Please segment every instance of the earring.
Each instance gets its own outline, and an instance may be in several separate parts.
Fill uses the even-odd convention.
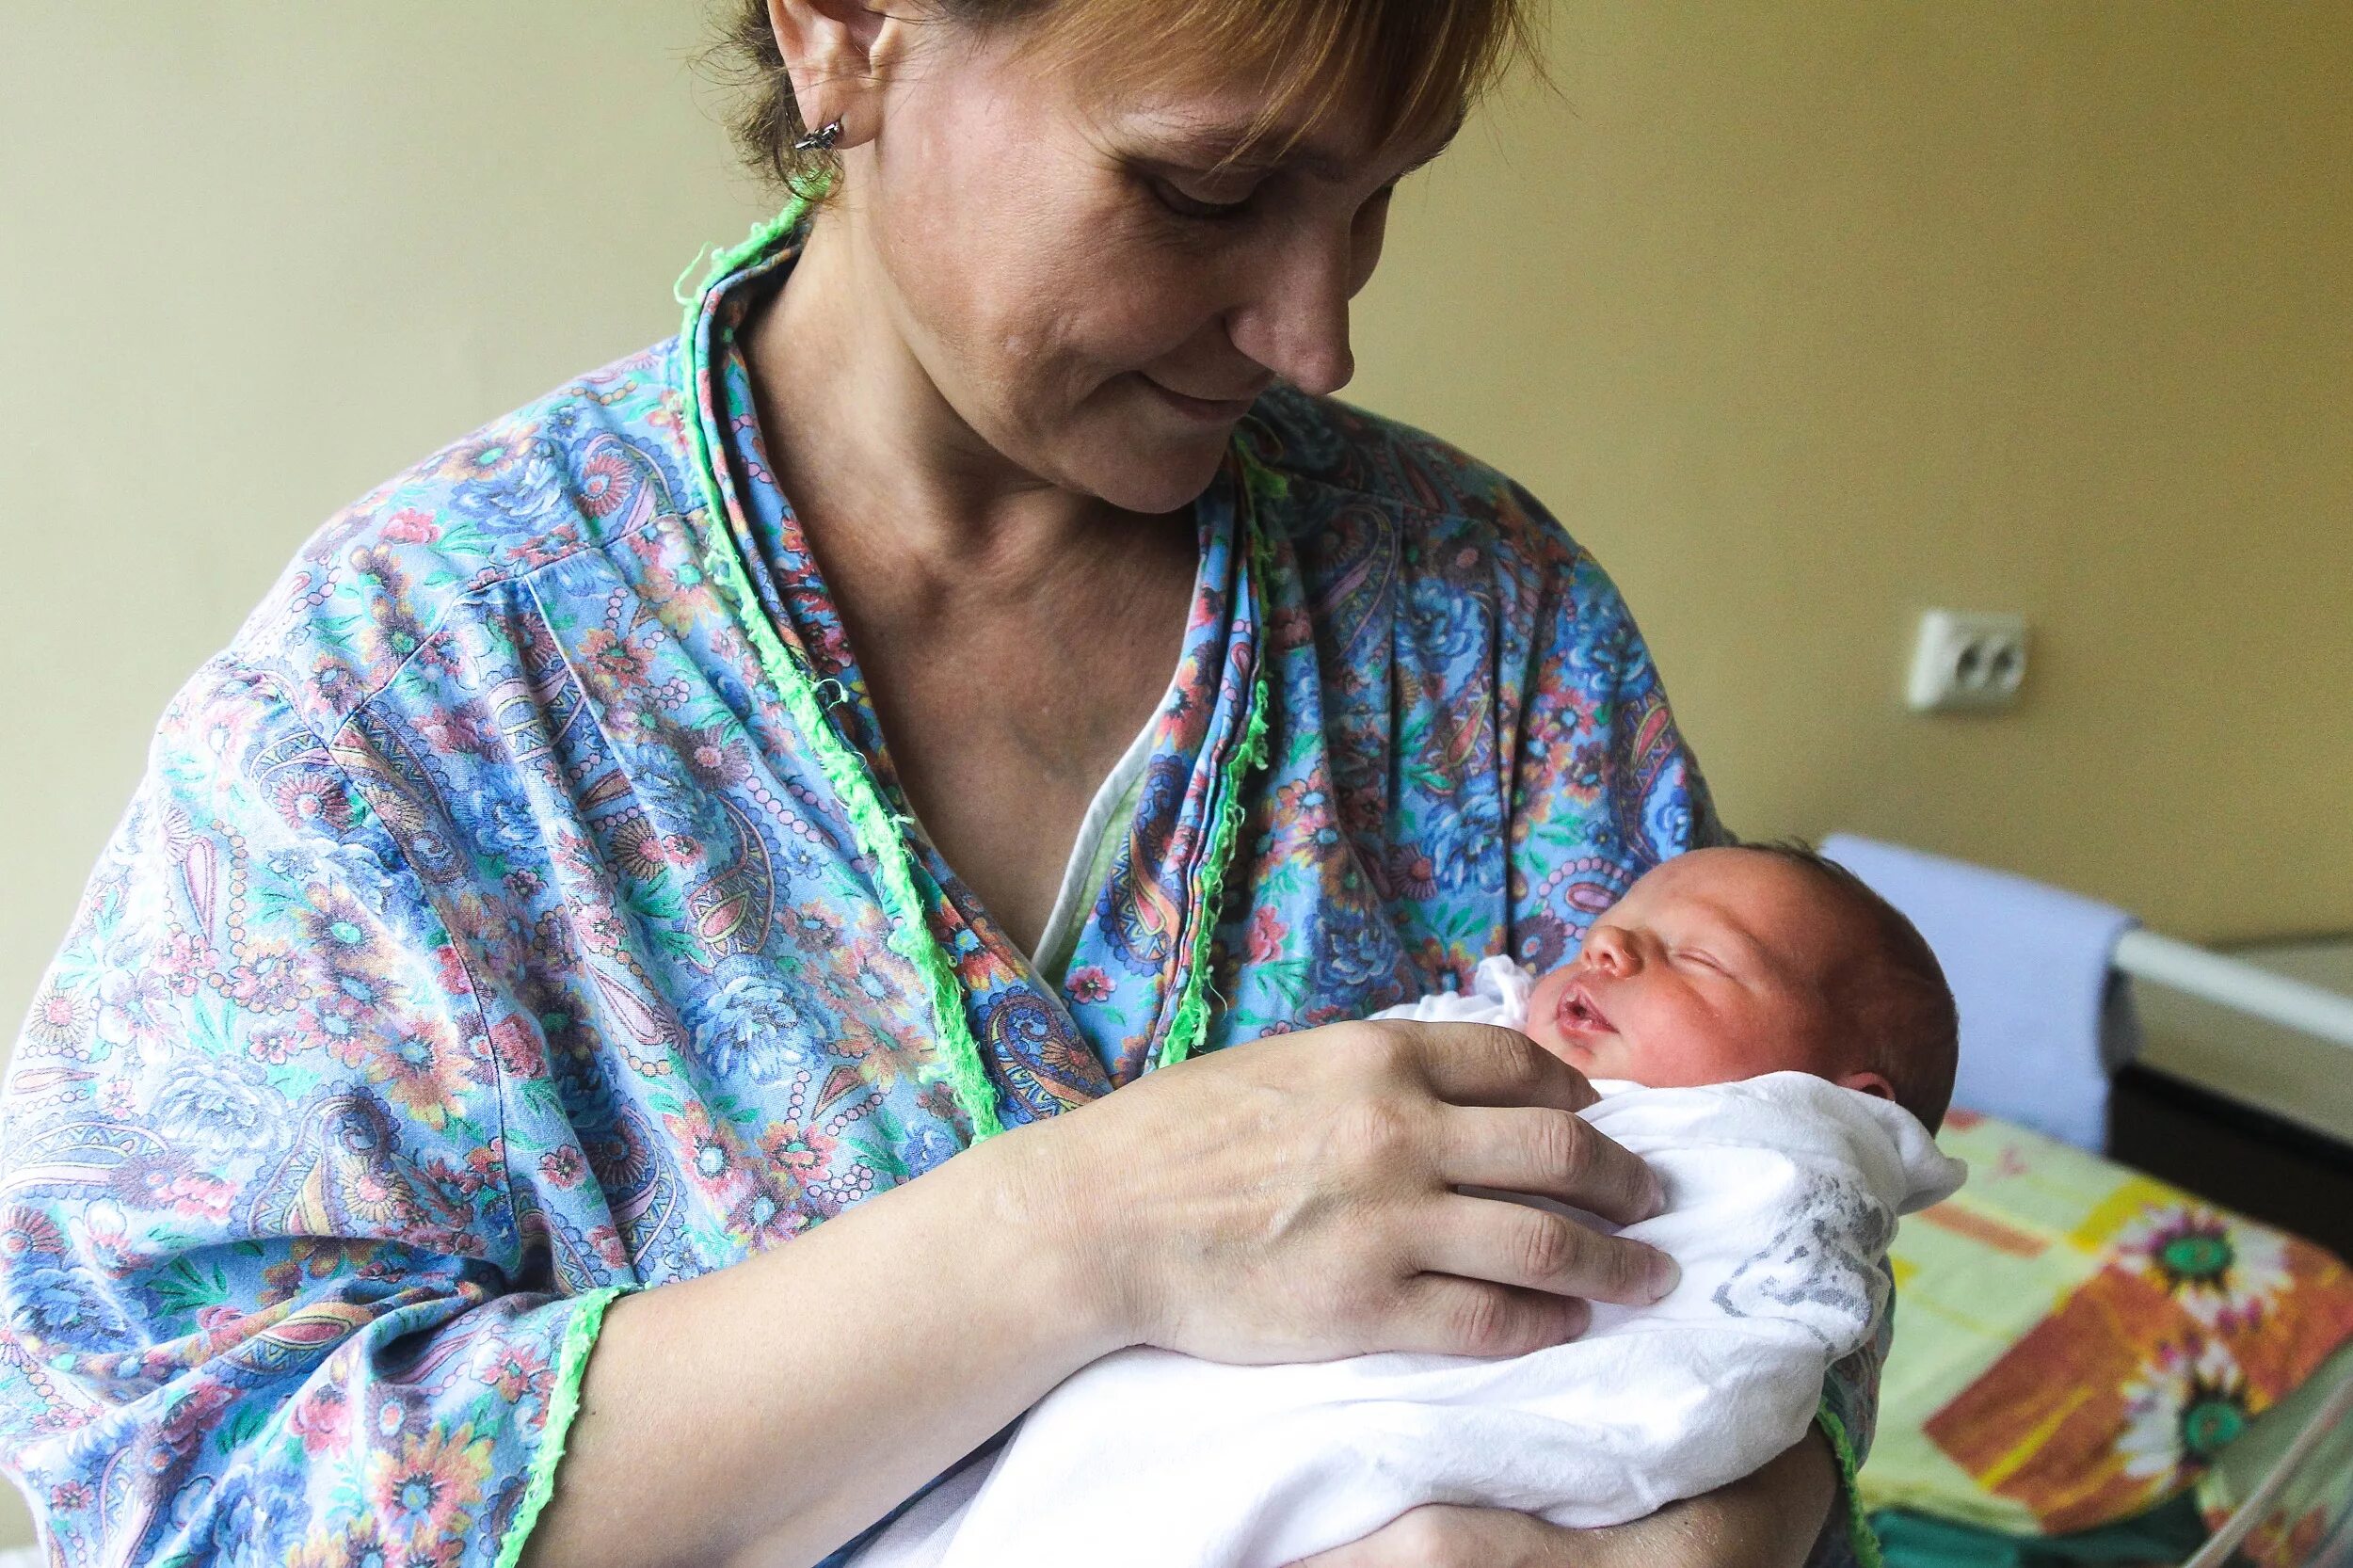
[[[821,127],[803,136],[792,144],[793,152],[829,152],[837,145],[842,133],[842,120],[838,118]]]

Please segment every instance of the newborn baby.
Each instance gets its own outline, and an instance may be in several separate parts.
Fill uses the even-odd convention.
[[[1376,1016],[1513,1026],[1585,1073],[1604,1097],[1585,1118],[1652,1164],[1667,1191],[1667,1211],[1625,1231],[1676,1257],[1683,1277],[1667,1298],[1645,1309],[1594,1304],[1587,1334],[1562,1346],[1504,1360],[1394,1353],[1297,1366],[1230,1367],[1149,1348],[1128,1349],[1081,1369],[1032,1410],[1000,1452],[957,1470],[858,1555],[859,1568],[1277,1568],[1368,1534],[1417,1505],[1447,1502],[1519,1509],[1577,1528],[1617,1524],[1747,1475],[1804,1435],[1828,1366],[1869,1340],[1886,1297],[1881,1263],[1898,1214],[1948,1196],[1963,1174],[1931,1141],[1952,1086],[1957,1031],[1952,1001],[1931,952],[1905,919],[1844,870],[1805,850],[1761,847],[1694,851],[1646,874],[1594,923],[1574,963],[1534,981],[1505,958],[1481,963],[1472,993],[1436,996]]]

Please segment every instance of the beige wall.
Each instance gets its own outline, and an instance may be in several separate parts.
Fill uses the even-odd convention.
[[[2193,939],[2353,928],[2353,6],[2164,3],[1562,2],[1552,49],[1561,93],[1519,92],[1401,203],[1391,255],[1361,311],[1359,397],[1451,437],[1512,472],[1549,503],[1620,577],[1733,823],[1748,833],[1863,829],[2022,871],[2121,903]],[[2025,611],[2037,633],[2027,701],[2014,715],[1980,721],[1910,716],[1896,700],[1913,616],[1931,605]]]
[[[1642,617],[1731,819],[1748,832],[1859,827],[2021,869],[2118,900],[2198,938],[2353,928],[2353,7],[2165,0],[2104,4],[1561,1],[1553,50],[1561,95],[1519,89],[1401,203],[1388,264],[1360,312],[1361,399],[1449,435],[1526,480],[1614,568]],[[681,66],[696,27],[691,4],[227,3],[15,0],[0,28],[0,1011],[13,1030],[172,688],[227,635],[302,536],[344,499],[477,421],[670,328],[669,283],[701,240],[737,234],[752,209]],[[2039,633],[2028,702],[2015,715],[1977,723],[1909,717],[1894,698],[1910,616],[1930,603],[2026,611]]]
[[[739,237],[756,210],[689,78],[698,14],[686,3],[322,5],[304,0],[160,7],[141,0],[10,1],[0,20],[0,1011],[11,1037],[87,873],[136,780],[152,722],[173,690],[235,627],[307,534],[344,501],[476,424],[676,328],[670,284],[705,239]]]

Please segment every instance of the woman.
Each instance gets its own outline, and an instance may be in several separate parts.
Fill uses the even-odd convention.
[[[371,494],[319,535],[232,646],[181,694],[11,1064],[5,1184],[6,1446],[63,1561],[817,1562],[918,1491],[1080,1364],[1134,1341],[1242,1361],[1411,1348],[1513,1353],[1576,1333],[1589,1300],[1651,1300],[1673,1267],[1641,1249],[1454,1186],[1517,1188],[1630,1220],[1658,1201],[1646,1171],[1570,1116],[1588,1086],[1512,1033],[1347,1023],[1505,947],[1545,963],[1640,870],[1715,831],[1639,639],[1609,584],[1524,493],[1454,452],[1324,400],[1349,378],[1347,304],[1376,263],[1389,188],[1440,148],[1517,32],[1510,0],[946,0],[900,15],[833,0],[771,0],[744,18],[768,73],[752,145],[831,193],[719,261],[678,339],[568,387]],[[1329,1560],[1336,1564],[1798,1562],[1824,1525],[1867,1365],[1828,1389],[1826,1430],[1747,1481],[1620,1531],[1577,1537],[1516,1514],[1427,1509]]]

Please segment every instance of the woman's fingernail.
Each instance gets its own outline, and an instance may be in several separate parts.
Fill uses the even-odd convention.
[[[1673,1257],[1663,1253],[1654,1254],[1650,1271],[1651,1300],[1654,1304],[1671,1294],[1681,1281],[1681,1270]]]
[[[1648,1189],[1645,1210],[1645,1218],[1656,1217],[1665,1211],[1667,1205],[1665,1192],[1662,1182],[1656,1173],[1646,1171]]]

